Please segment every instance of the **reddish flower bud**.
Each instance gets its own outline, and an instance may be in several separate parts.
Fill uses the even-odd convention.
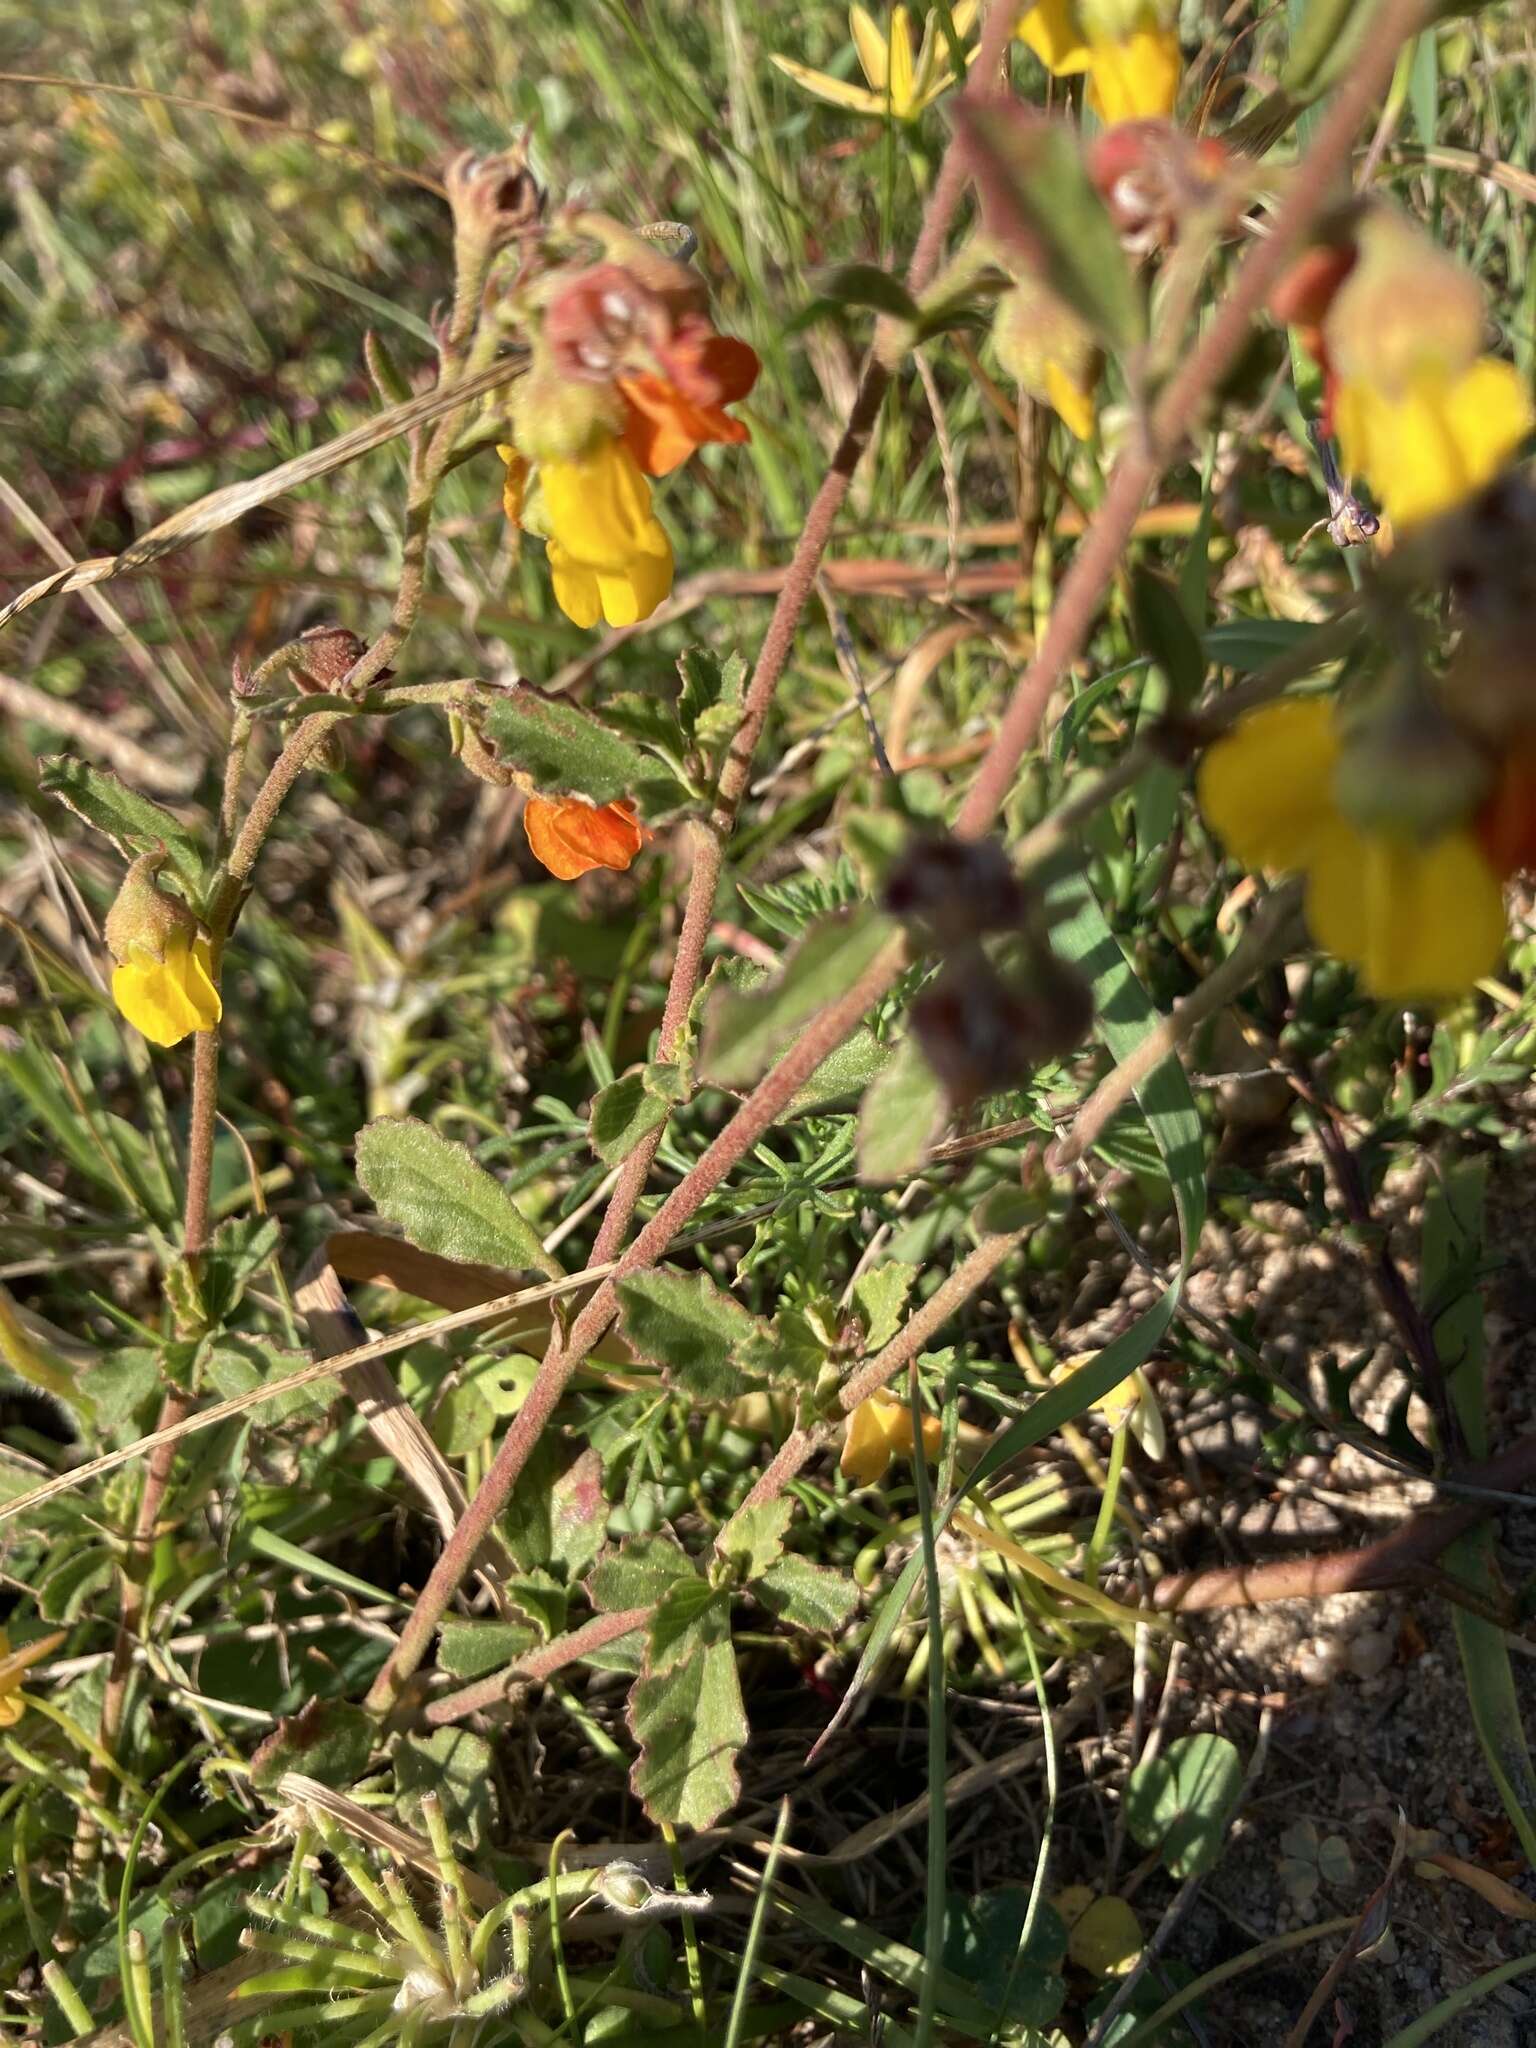
[[[1145,119],[1117,122],[1095,137],[1085,154],[1088,173],[1124,242],[1136,255],[1173,245],[1184,219],[1221,204],[1237,211],[1248,185],[1231,153],[1215,138],[1194,140],[1165,120]]]

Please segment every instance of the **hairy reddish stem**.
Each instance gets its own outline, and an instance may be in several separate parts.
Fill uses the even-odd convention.
[[[505,1703],[517,1686],[545,1682],[562,1670],[615,1641],[648,1626],[654,1611],[650,1606],[599,1614],[577,1629],[482,1680],[428,1703],[421,1717],[428,1726],[447,1726],[472,1714]]]
[[[680,1221],[692,1215],[774,1123],[820,1062],[844,1040],[889,985],[905,952],[902,942],[894,939],[875,958],[859,980],[805,1029],[657,1211],[575,1319],[562,1352],[544,1364],[452,1538],[444,1548],[402,1631],[395,1650],[375,1680],[367,1701],[376,1711],[387,1712],[429,1648],[440,1620],[466,1574],[578,1366],[611,1323],[617,1310],[617,1282],[650,1264],[664,1252]]]
[[[1152,484],[1192,424],[1200,405],[1231,364],[1273,283],[1320,213],[1365,109],[1388,78],[1398,44],[1421,20],[1424,0],[1386,0],[1372,33],[1296,174],[1269,241],[1252,253],[1201,343],[1168,385],[1148,427],[1145,446],[1120,461],[1105,500],[1066,579],[1037,659],[1022,679],[960,815],[959,830],[978,837],[993,823],[1061,674],[1084,640]],[[560,1352],[551,1351],[456,1533],[445,1547],[368,1699],[371,1707],[386,1712],[425,1655],[442,1617],[577,1367],[614,1317],[617,1297],[610,1279],[579,1314]],[[904,946],[883,951],[855,988],[824,1010],[757,1088],[629,1248],[615,1279],[651,1264],[673,1234],[768,1129],[815,1066],[850,1034],[874,1002],[889,990],[906,956]],[[754,750],[851,475],[879,410],[887,381],[878,339],[837,454],[811,509],[764,640],[720,787],[745,786]],[[919,289],[931,278],[963,180],[950,152],[936,183],[909,280]],[[971,81],[978,86],[1000,62],[1013,24],[1006,0],[990,11]]]

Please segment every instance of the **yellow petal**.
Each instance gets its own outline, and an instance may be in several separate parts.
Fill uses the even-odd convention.
[[[908,8],[899,4],[893,11],[890,26],[889,54],[890,58],[889,91],[892,112],[899,118],[906,118],[914,112],[914,60]]]
[[[893,1455],[891,1404],[877,1395],[859,1404],[848,1417],[840,1460],[840,1471],[856,1485],[874,1485],[884,1476]]]
[[[602,618],[602,605],[597,575],[593,570],[573,561],[557,540],[552,539],[546,544],[553,594],[561,610],[578,627],[589,630]]]
[[[173,1046],[192,1033],[212,1029],[222,1014],[220,998],[211,980],[208,941],[199,938],[190,943],[183,937],[169,941],[163,960],[141,950],[113,971],[112,996],[123,1017],[155,1045]]]
[[[12,1652],[4,1631],[0,1631],[0,1727],[14,1726],[23,1715],[23,1704],[17,1693],[22,1677],[26,1670],[49,1655],[65,1640],[66,1632],[61,1630],[50,1633]]]
[[[1077,439],[1085,441],[1091,438],[1094,424],[1094,407],[1091,393],[1075,380],[1063,366],[1052,359],[1045,364],[1044,377],[1047,396],[1052,407]]]
[[[576,458],[553,460],[541,464],[540,479],[547,530],[573,560],[593,569],[623,571],[637,554],[670,555],[664,532],[652,513],[650,485],[626,444],[616,436],[603,434],[589,451]]]
[[[874,1484],[883,1476],[894,1454],[912,1454],[914,1440],[910,1412],[906,1401],[882,1389],[860,1404],[849,1416],[839,1468],[858,1485]],[[922,1426],[924,1455],[931,1460],[937,1455],[943,1434],[938,1417],[923,1416]]]
[[[1459,996],[1498,965],[1507,937],[1502,885],[1469,833],[1451,831],[1423,846],[1401,838],[1370,834],[1363,883],[1367,925],[1363,977],[1371,992],[1391,1002]]]
[[[1530,390],[1513,364],[1485,356],[1457,375],[1426,373],[1401,397],[1391,398],[1356,380],[1341,382],[1335,404],[1342,459],[1369,481],[1396,526],[1407,527],[1449,510],[1494,478],[1536,422]]]
[[[1088,64],[1090,79],[1087,95],[1088,105],[1107,125],[1138,119],[1167,119],[1174,109],[1181,72],[1181,56],[1176,32],[1157,28],[1139,29],[1124,39],[1093,43]]]
[[[1053,75],[1065,76],[1084,72],[1089,68],[1090,52],[1072,0],[1035,0],[1035,4],[1020,18],[1015,32]]]
[[[1143,1939],[1136,1913],[1123,1898],[1113,1895],[1097,1898],[1079,1914],[1070,1930],[1068,1952],[1071,1962],[1097,1977],[1121,1977],[1133,1969],[1143,1949]]]
[[[870,116],[881,116],[885,110],[885,92],[875,93],[811,68],[775,53],[771,59],[775,66],[802,88],[820,99],[849,111]]]
[[[850,8],[849,21],[851,38],[863,72],[874,93],[881,96],[881,106],[890,78],[889,55],[887,37],[863,6],[855,5]]]
[[[1232,857],[1246,866],[1281,870],[1307,867],[1313,841],[1334,820],[1332,782],[1340,751],[1331,701],[1319,698],[1282,700],[1253,712],[1205,752],[1197,778],[1200,808]]]

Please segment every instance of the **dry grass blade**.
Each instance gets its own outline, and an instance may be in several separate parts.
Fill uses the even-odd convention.
[[[466,1503],[462,1484],[381,1361],[373,1359],[355,1366],[349,1389],[374,1436],[401,1467],[446,1537],[451,1535]],[[367,1332],[346,1298],[338,1277],[321,1249],[311,1260],[295,1288],[295,1303],[305,1318],[315,1359],[334,1357],[368,1345]]]
[[[350,463],[413,428],[430,423],[509,382],[522,369],[522,357],[505,357],[478,374],[389,408],[322,445],[258,477],[220,488],[147,531],[119,554],[75,564],[30,586],[0,611],[0,629],[39,600],[90,588],[149,566],[174,551],[227,526],[259,506]]]

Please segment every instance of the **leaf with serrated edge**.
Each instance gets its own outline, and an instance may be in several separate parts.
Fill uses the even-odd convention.
[[[761,1323],[704,1274],[688,1275],[662,1268],[617,1282],[622,1331],[636,1351],[662,1368],[671,1384],[701,1401],[726,1402],[747,1391],[748,1379],[736,1363],[748,1346],[763,1335]]]
[[[591,715],[564,701],[520,684],[484,697],[473,712],[485,737],[494,744],[505,764],[526,774],[544,795],[576,793],[598,804],[630,796],[648,816],[680,799],[684,792],[653,757]]]
[[[776,1500],[761,1502],[739,1511],[723,1529],[717,1547],[736,1567],[743,1581],[760,1578],[780,1558],[793,1509],[792,1500],[782,1497]]]
[[[437,1255],[519,1271],[537,1271],[557,1277],[563,1269],[544,1250],[537,1233],[493,1175],[477,1164],[465,1147],[446,1139],[418,1119],[379,1119],[358,1133],[356,1156],[358,1181],[383,1216],[400,1227],[414,1244]]]
[[[595,1608],[608,1613],[655,1604],[681,1580],[695,1579],[694,1566],[672,1538],[658,1534],[628,1538],[616,1553],[600,1560],[586,1582],[588,1595]]]
[[[707,1007],[699,1072],[713,1084],[726,1088],[750,1088],[818,1011],[860,978],[896,931],[892,921],[865,905],[821,920],[810,927],[788,956],[780,973],[761,987],[746,992],[720,987]]]
[[[834,1635],[846,1624],[859,1604],[859,1591],[852,1578],[831,1568],[821,1566],[793,1552],[778,1558],[756,1582],[754,1594],[772,1613],[791,1626],[820,1634]]]
[[[901,1327],[902,1313],[918,1271],[915,1266],[899,1260],[887,1260],[878,1266],[860,1275],[853,1284],[853,1299],[865,1322],[865,1351],[874,1352],[884,1347]]]
[[[630,1155],[645,1136],[665,1121],[671,1107],[683,1097],[681,1069],[672,1063],[651,1063],[628,1071],[599,1092],[593,1099],[589,1131],[593,1151],[606,1165],[617,1165]]]
[[[631,1771],[631,1788],[653,1822],[702,1829],[711,1826],[739,1797],[737,1758],[750,1733],[741,1697],[735,1650],[725,1629],[717,1639],[682,1656],[661,1673],[645,1673],[635,1682],[630,1695],[627,1719],[641,1753]]]
[[[195,834],[171,813],[122,783],[116,776],[67,755],[47,757],[40,764],[39,787],[56,798],[84,822],[111,837],[127,858],[165,849],[168,865],[195,900],[203,879],[203,857]]]

